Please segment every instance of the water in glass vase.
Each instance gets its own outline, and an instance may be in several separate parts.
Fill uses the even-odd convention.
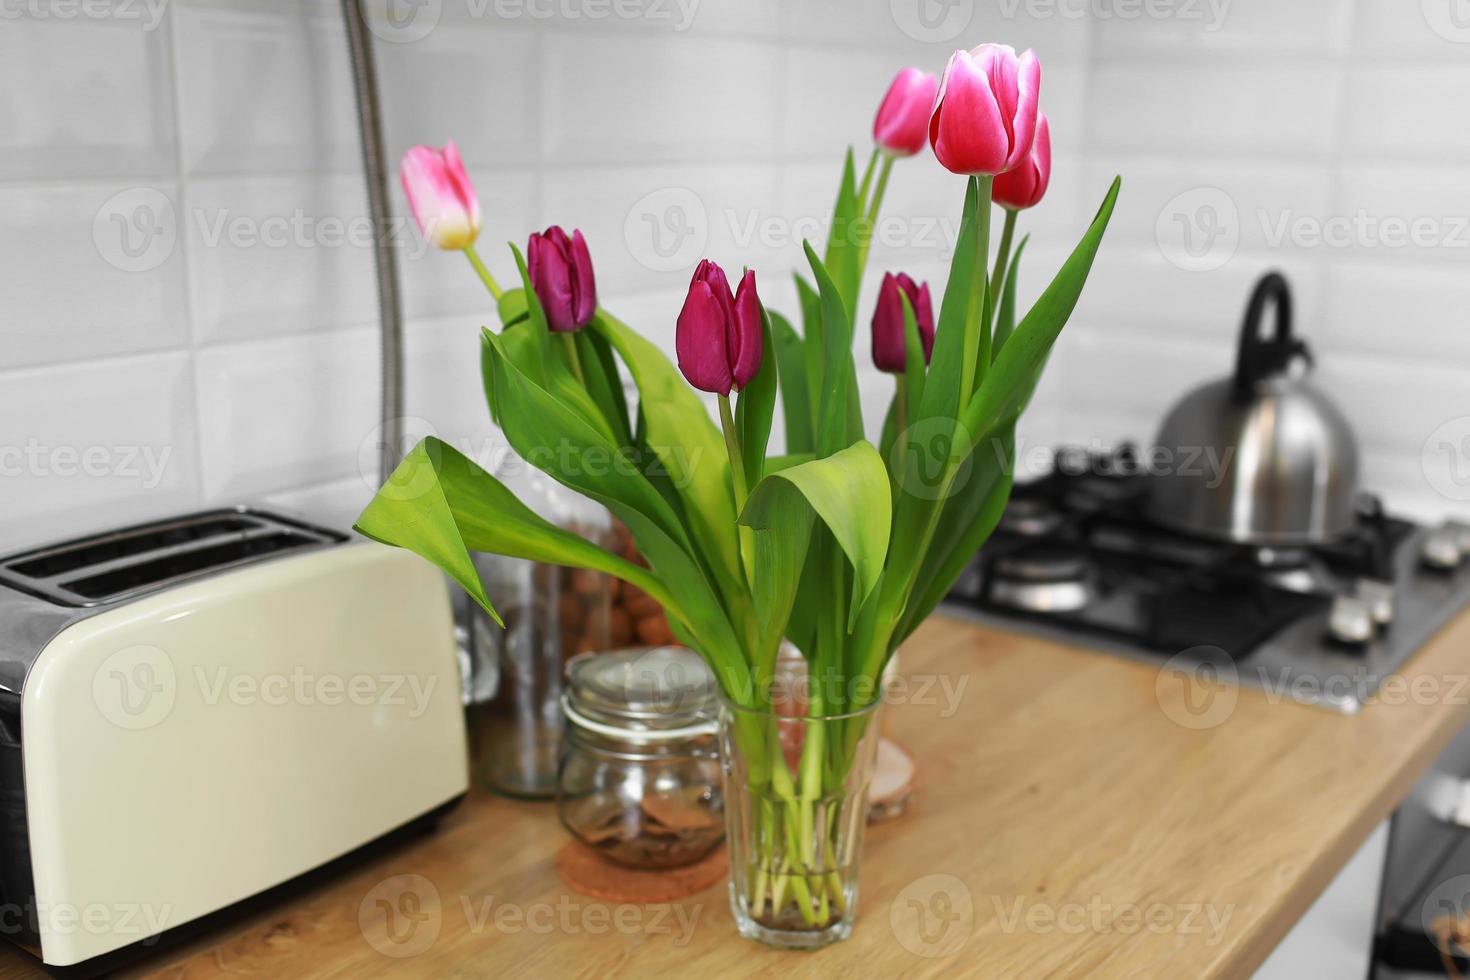
[[[861,710],[842,714],[783,714],[779,703],[775,710],[754,710],[724,703],[721,715],[721,756],[724,775],[732,910],[742,936],[787,949],[814,949],[848,937],[856,914],[859,858],[867,811],[867,795],[880,732],[877,716],[881,701],[875,701]]]

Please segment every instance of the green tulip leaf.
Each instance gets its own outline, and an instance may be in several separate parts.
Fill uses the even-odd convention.
[[[516,288],[503,291],[497,303],[498,316],[503,327],[508,327],[527,318],[529,314],[527,299],[527,290],[523,288]]]
[[[501,333],[505,340],[502,351],[533,383],[551,393],[558,400],[609,440],[617,440],[613,422],[583,384],[578,380],[567,361],[563,343],[552,335],[542,307],[531,286],[526,263],[518,248],[512,244],[511,249],[524,286],[522,291],[528,314],[525,319]],[[486,384],[487,392],[495,392],[493,381]],[[497,421],[505,406],[499,405],[496,413]]]
[[[582,329],[573,335],[587,391],[603,417],[609,421],[615,440],[621,445],[629,445],[632,441],[632,429],[621,377],[612,351],[605,337],[590,329]]]
[[[861,438],[861,420],[859,415],[857,433],[853,433],[852,409],[857,397],[855,371],[851,352],[852,328],[836,285],[808,242],[803,245],[817,283],[821,304],[821,372],[819,376],[816,451],[819,456],[829,455],[851,444],[853,438]]]
[[[807,509],[826,526],[854,570],[849,630],[859,608],[868,600],[881,577],[888,550],[891,521],[891,498],[887,471],[875,447],[862,440],[832,455],[789,467],[767,477],[751,492],[740,522],[768,535],[757,535],[757,567],[775,567],[775,582],[757,580],[757,609],[767,608],[763,621],[771,623],[771,609],[789,611],[807,548],[804,531],[812,527],[791,517],[791,512]],[[761,560],[762,546],[781,551],[780,557]]]
[[[892,640],[893,645],[902,642],[943,599],[996,527],[1010,495],[1014,473],[1014,428],[1014,424],[976,448],[965,485],[945,502],[930,547],[923,557],[910,604]]]
[[[681,615],[677,602],[652,573],[544,520],[519,501],[509,489],[454,448],[433,437],[421,441],[406,457],[356,521],[356,529],[373,540],[415,552],[445,571],[503,626],[499,613],[494,609],[469,552],[485,552],[538,562],[596,570],[621,578],[650,594],[678,619]]]
[[[559,482],[602,503],[630,529],[640,551],[684,611],[686,624],[699,639],[699,647],[720,670],[731,670],[745,658],[723,604],[712,587],[681,517],[638,468],[625,466],[624,448],[614,444],[534,382],[505,356],[500,338],[485,334],[493,352],[494,387],[501,397],[502,429],[516,452],[534,464],[551,452],[557,464],[540,467]]]
[[[910,415],[914,413],[914,407],[922,403],[926,374],[926,361],[922,338],[918,328],[915,312],[906,293],[899,289],[904,319],[905,341],[905,375]]]
[[[804,343],[790,323],[780,314],[772,312],[770,318],[772,345],[767,354],[776,360],[787,450],[792,453],[811,452],[814,447],[810,391],[804,359]]]
[[[824,259],[824,263],[842,299],[843,307],[849,318],[855,315],[860,287],[864,249],[863,243],[866,233],[863,203],[858,194],[852,150],[850,146],[846,154]]]
[[[743,593],[743,574],[739,558],[735,507],[724,438],[710,419],[703,403],[660,349],[604,311],[599,311],[588,328],[603,336],[625,364],[639,392],[639,410],[644,443],[656,455],[671,484],[683,502],[683,510],[702,559],[710,565],[722,594],[732,601]]]
[[[922,401],[926,367],[922,339],[912,305],[906,293],[898,290],[904,317],[905,345],[905,357],[904,384],[907,388],[906,398],[908,414],[904,421],[905,427],[911,427],[915,409]],[[899,421],[897,383],[885,419],[880,444],[880,451],[884,459],[891,461],[893,448],[897,441]]]
[[[756,375],[739,394],[735,411],[736,430],[745,470],[746,486],[754,486],[761,478],[772,425],[778,382],[777,359],[774,354],[771,321],[769,314],[762,308],[763,359]]]
[[[1034,390],[1041,371],[1052,347],[1076,306],[1114,209],[1121,184],[1121,178],[1115,178],[1089,229],[1037,302],[1017,326],[996,358],[992,369],[967,406],[962,416],[963,424],[973,439],[978,440],[987,435],[1007,418],[1019,413]]]
[[[1021,258],[1030,236],[1023,237],[1016,249],[1006,274],[1001,303],[998,312],[992,356],[998,356],[1015,328],[1015,312],[1018,274]]]
[[[977,181],[972,177],[968,183],[960,227],[936,326],[935,346],[926,381],[924,397],[919,401],[914,420],[956,415],[960,408],[966,310],[970,288],[983,288],[983,284],[971,283],[974,257],[979,194]]]

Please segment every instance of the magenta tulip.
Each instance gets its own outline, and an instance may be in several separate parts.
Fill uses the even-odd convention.
[[[906,365],[906,341],[905,322],[900,292],[907,297],[914,313],[926,364],[931,359],[935,334],[934,317],[927,283],[918,284],[906,274],[886,273],[882,282],[872,322],[872,355],[874,364],[880,371],[897,374],[904,373]]]
[[[536,296],[543,307],[550,331],[567,333],[581,330],[593,318],[597,304],[594,272],[585,240],[579,230],[574,230],[570,238],[560,226],[551,226],[544,233],[531,235],[527,250],[528,272]]]
[[[692,278],[686,300],[677,320],[676,346],[679,368],[691,385],[700,390],[724,396],[744,388],[759,371],[763,355],[762,309],[757,293],[754,271],[747,271],[732,297],[725,273],[716,263],[706,259],[699,263]]]
[[[477,238],[481,225],[481,215],[476,192],[466,173],[455,144],[450,140],[442,151],[428,146],[415,146],[404,155],[401,168],[401,182],[415,218],[426,239],[442,250],[460,250],[470,247]]]
[[[970,51],[956,51],[946,66],[929,122],[928,138],[940,163],[955,174],[990,175],[1005,173],[1020,165],[1029,153],[1035,133],[1040,83],[1040,65],[1034,53],[1029,50],[1019,56],[1007,45],[983,44]]]
[[[900,71],[893,81],[880,105],[873,125],[873,138],[876,144],[891,156],[900,157],[915,155],[926,143],[929,117],[932,110],[938,83],[936,76],[913,67],[907,67]]]
[[[1035,136],[1029,156],[1016,168],[996,177],[993,188],[993,198],[996,203],[1013,210],[1029,209],[1039,203],[1048,189],[1051,166],[1051,152],[1048,122],[1044,113],[1038,113]]]

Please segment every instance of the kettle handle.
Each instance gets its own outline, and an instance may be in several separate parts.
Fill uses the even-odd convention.
[[[1306,343],[1293,336],[1292,305],[1289,286],[1281,272],[1270,271],[1259,280],[1251,295],[1241,330],[1234,386],[1237,398],[1250,399],[1259,380],[1285,372],[1294,359],[1301,357],[1311,364],[1312,357]],[[1268,302],[1275,302],[1274,336],[1267,338],[1261,334],[1261,322]]]

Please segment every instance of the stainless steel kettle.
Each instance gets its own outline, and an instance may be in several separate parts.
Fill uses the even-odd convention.
[[[1313,360],[1305,343],[1292,334],[1292,307],[1288,283],[1280,273],[1270,272],[1259,281],[1251,295],[1240,337],[1235,376],[1204,385],[1185,396],[1168,414],[1155,443],[1155,476],[1147,504],[1153,519],[1164,525],[1203,536],[1259,545],[1317,544],[1345,533],[1354,522],[1359,466],[1356,439],[1344,414],[1292,367],[1302,361],[1309,369]],[[1265,337],[1260,324],[1269,302],[1275,306],[1274,333]]]

